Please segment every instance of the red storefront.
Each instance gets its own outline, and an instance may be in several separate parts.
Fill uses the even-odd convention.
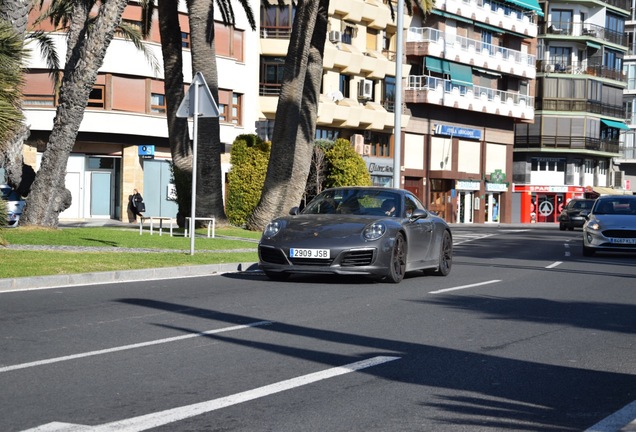
[[[528,223],[540,222],[549,223],[554,223],[558,222],[558,217],[561,211],[568,201],[574,198],[583,198],[585,194],[585,188],[581,186],[550,186],[528,185],[513,185],[513,192],[521,193],[521,223]]]

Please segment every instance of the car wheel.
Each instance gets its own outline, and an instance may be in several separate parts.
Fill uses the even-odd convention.
[[[559,229],[562,231],[565,231],[566,229],[566,228],[565,224],[561,222],[559,225]]]
[[[452,259],[453,245],[452,241],[451,236],[448,231],[444,231],[441,247],[439,261],[439,265],[435,273],[442,276],[446,276],[450,273],[452,265]]]
[[[583,256],[588,257],[590,257],[594,255],[595,254],[595,250],[586,246],[583,246]]]
[[[405,274],[407,251],[407,245],[403,235],[399,232],[396,236],[391,254],[391,258],[389,268],[389,273],[385,279],[387,281],[393,283],[400,283]]]
[[[285,281],[289,278],[290,274],[289,273],[277,272],[273,272],[265,271],[266,276],[271,280],[274,281]]]

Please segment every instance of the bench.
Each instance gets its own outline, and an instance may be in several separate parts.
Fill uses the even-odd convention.
[[[202,221],[207,222],[207,238],[215,238],[215,217],[195,217],[194,220],[197,221]],[[190,217],[185,217],[186,225],[184,233],[184,237],[188,237],[188,230],[190,226]]]
[[[163,224],[164,221],[170,221],[170,236],[174,235],[173,234],[173,225],[174,219],[169,217],[145,216],[140,217],[139,230],[139,234],[142,235],[143,229],[143,224],[146,220],[150,220],[150,235],[153,235],[154,227],[155,222],[158,222],[158,227],[159,235],[162,236]]]

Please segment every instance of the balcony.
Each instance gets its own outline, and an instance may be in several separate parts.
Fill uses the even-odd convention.
[[[537,62],[537,70],[546,74],[550,74],[554,73],[561,74],[588,75],[615,80],[623,83],[627,83],[627,77],[623,70],[619,70],[610,68],[601,64],[603,58],[595,56],[582,61],[542,60]]]
[[[449,80],[428,76],[417,76],[411,75],[406,78],[404,103],[427,103],[461,109],[529,120],[534,118],[534,98],[526,95],[479,86],[472,86],[458,85]]]
[[[534,79],[536,75],[535,56],[515,50],[482,42],[478,40],[455,35],[451,35],[436,29],[426,27],[424,28],[409,28],[406,43],[406,55],[423,56],[428,55],[487,69],[493,70],[530,79]]]
[[[533,38],[537,36],[537,26],[529,17],[530,11],[519,9],[512,7],[510,3],[486,0],[440,0],[435,3],[435,7],[441,10],[490,25],[514,32],[529,38]]]
[[[626,34],[610,30],[598,25],[585,23],[556,22],[547,23],[540,26],[539,33],[548,38],[565,36],[572,37],[584,37],[591,40],[598,40],[626,47],[628,46],[628,39]]]
[[[575,112],[582,112],[598,114],[608,117],[613,117],[622,118],[625,113],[624,107],[621,105],[610,105],[595,101],[583,99],[554,99],[544,98],[537,100],[536,107],[537,110],[552,111]]]
[[[575,151],[580,150],[594,151],[619,154],[619,144],[618,140],[602,140],[597,138],[585,137],[559,136],[537,135],[515,135],[515,141],[514,145],[515,149],[548,149],[571,150]]]

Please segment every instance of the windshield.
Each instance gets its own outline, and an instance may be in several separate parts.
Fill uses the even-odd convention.
[[[636,199],[627,199],[616,198],[612,199],[598,199],[593,209],[593,214],[605,214],[628,215],[632,215],[636,216]]]
[[[337,189],[323,192],[313,199],[301,213],[304,214],[349,214],[394,217],[398,217],[401,213],[401,199],[398,193],[373,189]]]

